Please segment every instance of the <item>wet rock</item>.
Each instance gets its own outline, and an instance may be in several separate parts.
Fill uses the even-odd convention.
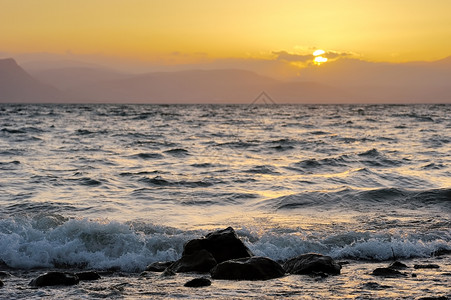
[[[451,249],[439,249],[433,253],[433,256],[440,256],[447,255],[451,255]]]
[[[211,285],[211,281],[208,279],[204,277],[200,277],[202,278],[196,278],[185,283],[184,286],[187,287],[200,287],[209,286]]]
[[[4,285],[3,281],[0,280],[0,287],[1,289]]]
[[[341,266],[337,263],[330,257],[319,254],[313,253],[303,254],[295,258],[290,259],[284,263],[283,267],[287,273],[296,274],[309,274],[313,275],[319,273],[323,273],[333,275],[340,275]]]
[[[76,275],[72,273],[62,272],[48,272],[48,273],[41,275],[34,279],[29,283],[30,286],[39,287],[47,286],[62,285],[74,285],[79,283],[79,279]]]
[[[169,261],[167,262],[155,262],[147,266],[145,271],[160,272],[162,272],[168,267],[174,263],[174,261]]]
[[[394,269],[390,268],[376,268],[371,274],[375,276],[388,277],[405,277],[406,275]]]
[[[415,267],[413,268],[418,269],[436,269],[440,268],[439,265],[433,264],[428,264],[420,265],[422,264],[417,264],[413,266]]]
[[[4,271],[0,271],[0,278],[5,278],[13,276],[8,272]]]
[[[237,236],[233,228],[229,227],[228,228],[210,233],[203,238],[191,240],[186,243],[181,258],[170,266],[168,268],[176,272],[207,272],[217,264],[232,259],[250,257],[254,255],[252,253]]]
[[[213,279],[242,280],[266,280],[284,276],[285,272],[281,265],[271,259],[264,257],[252,257],[248,258],[244,258],[229,260],[219,264],[211,270],[211,275]]]
[[[169,269],[175,272],[209,272],[213,267],[217,265],[217,262],[211,253],[204,249],[198,251],[191,254],[186,254],[182,256],[182,258],[177,261],[168,268]]]
[[[101,279],[101,277],[97,272],[93,271],[86,271],[84,272],[80,272],[75,274],[79,279],[81,281],[88,281]]]
[[[437,297],[431,296],[433,297],[423,297],[416,299],[419,300],[449,300],[450,298],[446,296],[435,296]]]
[[[385,289],[392,288],[391,286],[383,285],[381,285],[375,282],[368,282],[362,285],[364,286],[361,286],[365,289],[374,290],[381,290]]]
[[[397,261],[396,261],[391,264],[390,264],[388,268],[397,270],[401,269],[405,269],[409,267],[405,264],[401,262]]]

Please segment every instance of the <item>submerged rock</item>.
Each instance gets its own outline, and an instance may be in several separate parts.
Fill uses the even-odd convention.
[[[283,267],[287,273],[296,274],[309,274],[311,275],[324,273],[325,274],[335,275],[339,275],[341,270],[341,265],[337,263],[330,257],[319,254],[313,253],[303,254],[297,257],[291,259],[287,261],[283,264]]]
[[[184,286],[187,287],[200,287],[209,286],[211,285],[211,281],[208,279],[204,277],[200,277],[202,278],[196,278],[185,283]]]
[[[181,258],[170,266],[167,268],[177,272],[207,272],[212,268],[219,263],[232,259],[250,257],[254,255],[252,253],[237,236],[233,228],[229,227],[223,230],[219,230],[208,234],[203,238],[191,240],[186,243]]]
[[[101,279],[101,277],[97,272],[93,271],[86,271],[84,272],[80,272],[75,274],[79,279],[81,281],[88,281]]]
[[[393,269],[405,269],[409,267],[405,264],[401,262],[397,261],[396,261],[391,264],[390,264],[388,268]]]
[[[146,267],[146,271],[158,272],[162,272],[168,267],[174,263],[174,261],[170,261],[166,262],[155,262],[151,264]]]
[[[244,258],[229,260],[221,263],[212,269],[211,275],[213,279],[242,280],[266,280],[284,276],[285,272],[283,268],[277,262],[265,257],[252,257],[248,258]]]
[[[30,286],[39,287],[47,286],[62,285],[74,285],[79,283],[79,280],[78,276],[73,273],[61,272],[48,272],[48,273],[41,275],[34,279],[29,283]]]
[[[422,264],[417,264],[413,266],[415,267],[413,268],[418,269],[436,269],[440,268],[440,266],[435,264],[428,264],[420,265]]]
[[[376,268],[371,274],[375,276],[390,277],[403,277],[407,276],[407,275],[396,270],[391,268],[387,268],[383,267],[384,268]]]

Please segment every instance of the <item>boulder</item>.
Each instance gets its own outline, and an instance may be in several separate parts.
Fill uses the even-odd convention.
[[[232,259],[250,257],[254,255],[252,253],[237,236],[233,228],[229,227],[223,230],[219,230],[208,234],[203,238],[191,240],[186,243],[181,258],[170,266],[167,268],[177,272],[207,272],[217,264]]]
[[[375,276],[388,277],[403,277],[407,276],[407,275],[396,270],[391,268],[376,268],[371,274]]]
[[[320,274],[339,275],[342,266],[337,263],[330,257],[319,254],[313,253],[303,254],[297,257],[291,259],[287,261],[283,264],[283,267],[287,273],[296,274],[308,274],[312,275],[316,274]]]
[[[182,257],[168,268],[169,269],[175,272],[209,272],[217,263],[217,262],[211,253],[204,249],[199,250],[199,251],[188,254],[182,255]]]
[[[151,264],[146,267],[146,271],[158,272],[162,272],[168,267],[174,263],[174,261],[170,261],[166,262],[155,262]]]
[[[79,279],[81,281],[86,281],[97,280],[101,278],[101,277],[97,272],[93,271],[86,271],[84,272],[80,272],[75,274]]]
[[[184,284],[185,287],[200,287],[209,286],[211,285],[211,281],[208,279],[204,277],[200,278],[196,278],[189,281]]]
[[[29,283],[30,286],[39,287],[47,286],[62,285],[74,285],[79,283],[79,279],[76,275],[72,273],[62,272],[48,272],[48,273],[41,275],[34,279]]]
[[[266,280],[284,276],[285,272],[283,268],[277,262],[265,257],[252,257],[248,258],[244,258],[229,260],[219,264],[211,270],[211,275],[213,279],[242,280]]]

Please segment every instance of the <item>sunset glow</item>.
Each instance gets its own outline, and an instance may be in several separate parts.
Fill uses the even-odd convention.
[[[315,2],[291,0],[281,3],[273,0],[257,1],[211,1],[201,0],[194,2],[177,0],[171,1],[152,0],[110,1],[105,0],[77,1],[44,0],[40,1],[25,0],[21,1],[0,0],[0,53],[70,53],[80,55],[92,55],[175,64],[199,62],[208,59],[237,58],[268,58],[274,50],[305,55],[320,44],[327,51],[351,52],[368,60],[397,62],[420,60],[436,60],[450,55],[451,43],[451,22],[449,16],[451,2],[446,0],[435,0],[427,2],[419,0],[383,1],[323,1],[321,10]],[[326,60],[317,58],[317,62]]]

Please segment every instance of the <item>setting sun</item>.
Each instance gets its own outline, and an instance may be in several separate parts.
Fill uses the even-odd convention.
[[[319,49],[313,52],[313,56],[315,56],[314,60],[313,60],[316,65],[319,65],[323,63],[328,61],[328,58],[321,56],[326,53],[324,50]]]

